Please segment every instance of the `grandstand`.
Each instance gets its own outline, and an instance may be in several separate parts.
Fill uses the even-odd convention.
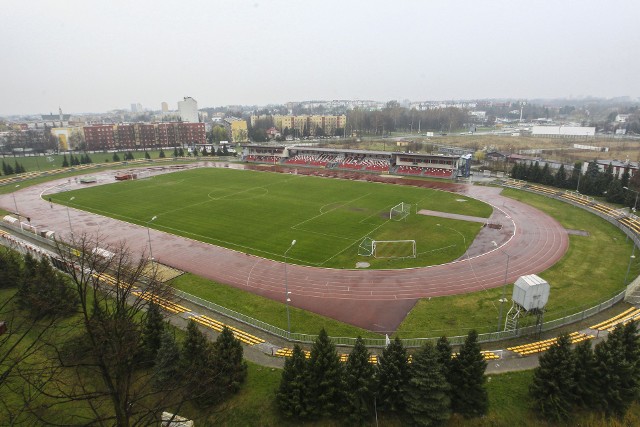
[[[467,176],[468,172],[467,163],[468,159],[454,155],[404,153],[381,151],[356,150],[325,148],[313,146],[291,146],[245,145],[243,149],[243,160],[247,162],[270,163],[332,169],[368,172],[389,173],[401,175],[431,177],[447,179],[452,179],[458,176]]]

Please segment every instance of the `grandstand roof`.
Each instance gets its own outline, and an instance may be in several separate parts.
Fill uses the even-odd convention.
[[[307,146],[292,146],[288,148],[303,151],[323,152],[328,153],[351,153],[355,154],[376,155],[390,155],[394,153],[388,151],[374,151],[368,150],[348,149],[326,148]]]

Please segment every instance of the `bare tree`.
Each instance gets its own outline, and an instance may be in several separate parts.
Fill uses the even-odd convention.
[[[190,397],[184,391],[184,382],[179,382],[171,389],[158,390],[154,385],[154,370],[146,368],[148,361],[143,361],[141,331],[149,301],[166,301],[171,299],[171,288],[157,279],[155,270],[150,267],[144,254],[136,257],[124,243],[98,248],[101,239],[80,235],[69,245],[58,243],[56,264],[66,270],[80,302],[79,314],[73,323],[68,325],[68,334],[63,341],[48,340],[47,351],[50,357],[47,368],[51,374],[45,385],[30,376],[24,376],[29,385],[55,404],[47,410],[40,406],[29,408],[40,421],[50,425],[69,425],[70,419],[60,419],[59,406],[72,407],[76,414],[70,423],[81,424],[132,426],[157,424],[164,409],[176,413]]]

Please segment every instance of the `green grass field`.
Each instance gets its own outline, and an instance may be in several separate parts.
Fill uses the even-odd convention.
[[[415,208],[485,217],[490,215],[492,208],[484,203],[456,194],[420,188],[282,174],[227,169],[204,168],[152,177],[148,179],[123,182],[52,195],[55,202],[141,225],[147,225],[160,230],[280,261],[293,239],[298,242],[288,253],[290,262],[315,266],[342,268],[354,268],[357,261],[368,261],[372,268],[399,268],[432,265],[450,261],[462,255],[482,226],[478,223],[415,215]],[[358,256],[358,246],[366,236],[379,240],[416,240],[418,256],[414,258],[377,259],[373,257]],[[389,209],[401,202],[412,204],[412,214],[402,221],[389,221]]]

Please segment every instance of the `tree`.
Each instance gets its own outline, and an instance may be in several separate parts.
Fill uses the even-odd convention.
[[[215,353],[214,345],[208,341],[195,322],[191,319],[187,326],[187,336],[184,342],[181,356],[182,366],[182,371],[184,374],[183,384],[186,390],[192,394],[194,402],[201,407],[205,407],[213,405],[220,402],[226,395],[220,394],[224,392],[224,384],[220,384],[219,381],[226,381],[221,376],[222,369],[217,364],[219,361]]]
[[[559,188],[566,188],[567,182],[566,173],[565,169],[564,164],[561,164],[555,176],[554,185]]]
[[[442,366],[447,382],[451,385],[452,378],[454,366],[454,361],[452,357],[452,348],[446,336],[442,336],[436,343],[436,351],[438,355],[438,361]],[[452,395],[449,396],[452,398]]]
[[[163,150],[161,149],[159,153],[159,158],[165,158],[166,156]]]
[[[318,417],[334,415],[342,405],[343,394],[342,367],[334,345],[323,328],[320,332],[311,350],[310,358],[308,364],[308,374],[307,378],[308,390],[308,411],[311,416]]]
[[[17,294],[19,306],[30,313],[34,318],[39,319],[45,317],[66,317],[75,311],[78,301],[77,297],[68,284],[66,276],[54,269],[45,257],[38,261],[28,254],[25,258],[25,267],[19,289]]]
[[[144,153],[144,158],[148,160],[152,159],[151,158],[148,152],[146,150]]]
[[[0,247],[0,289],[13,287],[18,284],[22,275],[22,263],[17,252],[15,252],[4,247]]]
[[[67,246],[59,244],[56,251],[59,266],[75,265],[66,270],[79,304],[79,316],[72,318],[78,322],[70,327],[83,333],[61,340],[50,340],[49,357],[41,361],[53,374],[46,389],[38,378],[24,378],[31,388],[47,394],[53,402],[70,402],[86,416],[82,423],[125,426],[154,423],[159,411],[170,406],[176,411],[193,396],[182,392],[180,388],[156,390],[152,370],[140,370],[136,358],[142,349],[141,333],[143,314],[153,297],[171,299],[171,288],[150,275],[147,268],[147,259],[143,254],[135,258],[124,244],[114,247],[105,244],[101,237],[90,238],[85,235],[75,235],[71,244],[77,251],[70,252]],[[46,407],[31,408],[42,424],[50,424],[59,417],[58,405],[53,404]],[[74,388],[67,387],[68,375],[54,375],[61,368],[74,374]],[[113,257],[103,257],[92,250],[98,246],[113,253]]]
[[[243,349],[241,343],[234,336],[232,331],[226,326],[224,326],[213,347],[214,351],[213,364],[219,373],[214,385],[218,390],[218,399],[222,400],[230,395],[238,392],[247,375],[247,366],[243,359]]]
[[[432,343],[426,342],[414,356],[410,369],[410,378],[403,394],[406,406],[406,412],[414,425],[423,426],[444,426],[451,416],[451,401],[449,396],[450,388],[445,377],[442,366],[438,361],[438,353]]]
[[[451,365],[450,384],[452,388],[452,408],[454,412],[459,413],[466,418],[480,417],[486,414],[488,410],[488,394],[485,386],[486,382],[486,378],[485,373],[487,365],[478,343],[478,335],[476,331],[472,329],[468,334],[463,344],[457,357],[452,360]]]
[[[141,361],[143,365],[150,366],[154,363],[159,349],[161,345],[161,339],[165,329],[164,320],[158,305],[152,302],[148,307],[144,317],[142,331]]]
[[[619,325],[608,335],[607,340],[597,344],[594,351],[597,375],[593,379],[598,391],[598,400],[597,404],[605,413],[607,417],[615,416],[622,417],[636,398],[638,390],[638,385],[635,366],[627,358],[625,352],[626,347],[624,337],[623,327]]]
[[[534,371],[533,382],[530,387],[530,395],[536,408],[544,419],[559,422],[565,420],[569,417],[575,397],[572,393],[575,389],[574,377],[575,367],[570,347],[571,342],[567,334],[562,334],[557,340],[539,359],[539,366]]]
[[[617,179],[613,179],[610,183],[607,189],[606,201],[613,203],[623,203],[625,198],[625,191],[622,186],[621,182]]]
[[[277,404],[281,412],[288,417],[298,419],[303,419],[308,416],[307,408],[308,386],[306,381],[307,375],[307,361],[304,353],[299,345],[295,344],[293,349],[292,356],[285,361],[280,384],[276,397]]]
[[[576,405],[586,409],[592,409],[595,404],[598,393],[594,380],[599,374],[596,369],[594,353],[590,341],[587,340],[580,343],[576,346],[573,352],[574,364],[574,388],[573,393]]]
[[[364,344],[365,343],[359,335],[351,352],[348,357],[345,367],[345,389],[346,393],[345,404],[345,411],[348,415],[349,420],[355,424],[361,424],[370,417],[374,395],[374,379],[375,369],[369,360],[370,354]]]
[[[383,351],[379,359],[379,364],[377,382],[377,399],[380,409],[398,413],[403,412],[405,405],[402,395],[405,388],[409,380],[409,365],[407,352],[400,339],[396,337]]]
[[[173,155],[174,159],[176,156],[177,158],[179,154],[177,148],[178,147],[174,147]]]
[[[178,150],[178,156],[180,157],[184,157],[184,151],[182,147],[181,146]]]
[[[171,389],[175,389],[180,382],[181,375],[180,366],[180,350],[173,335],[166,330],[163,330],[160,339],[160,346],[158,350],[154,361],[153,374],[154,387],[159,390]]]
[[[69,167],[69,162],[67,158],[66,154],[64,154],[63,157],[62,167]]]
[[[114,152],[112,158],[112,159],[114,162],[118,162],[120,161],[120,157],[117,155],[119,154]]]

